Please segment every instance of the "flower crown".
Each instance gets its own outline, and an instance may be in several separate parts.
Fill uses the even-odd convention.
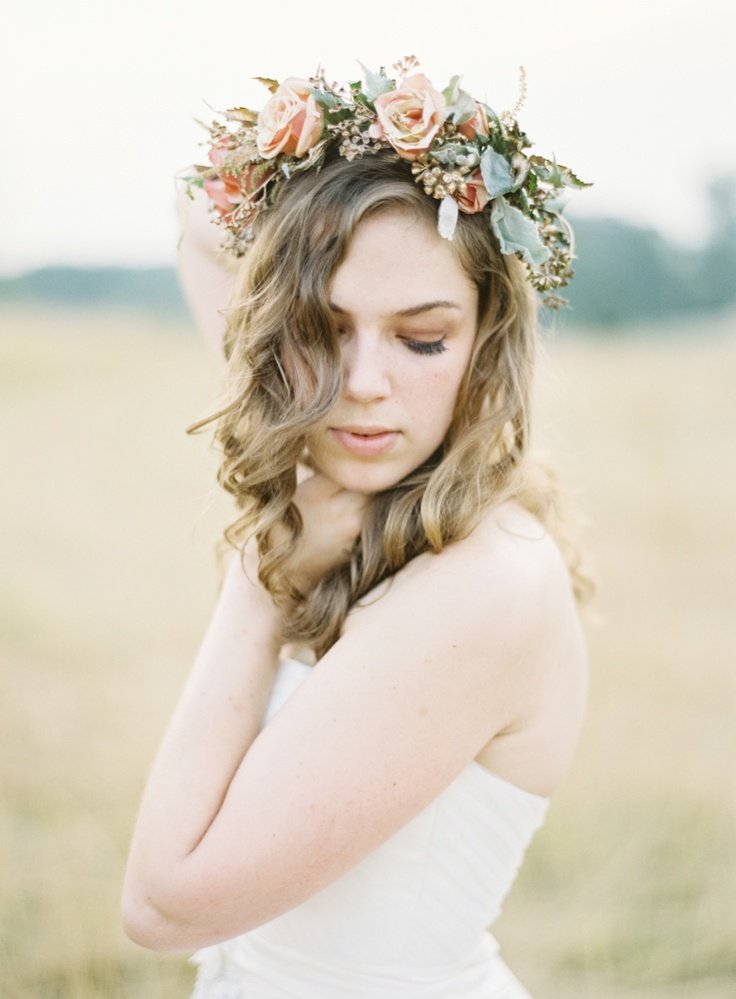
[[[309,80],[290,78],[282,82],[257,77],[273,95],[259,113],[240,107],[222,113],[225,123],[216,121],[209,126],[211,167],[197,166],[195,176],[186,178],[189,197],[192,187],[204,188],[228,233],[227,246],[239,256],[245,251],[256,215],[275,201],[280,185],[300,171],[320,168],[333,150],[348,161],[389,148],[407,165],[428,196],[439,199],[438,232],[452,240],[459,212],[470,214],[486,212],[502,253],[517,255],[526,262],[531,284],[544,295],[545,304],[554,308],[565,302],[557,293],[573,276],[574,241],[571,227],[563,217],[562,188],[590,186],[555,160],[525,154],[531,144],[515,119],[525,99],[526,81],[522,68],[520,98],[512,112],[497,114],[486,104],[475,100],[461,88],[458,75],[440,93],[420,71],[413,56],[395,65],[397,79],[390,78],[382,67],[378,74],[364,69],[365,81],[341,85],[328,83],[321,69]]]

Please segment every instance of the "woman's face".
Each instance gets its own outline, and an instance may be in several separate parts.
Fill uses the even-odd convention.
[[[329,298],[340,334],[344,386],[336,406],[309,436],[308,447],[315,467],[345,489],[372,494],[389,488],[431,456],[444,439],[452,419],[456,397],[471,354],[476,333],[478,290],[463,268],[451,243],[441,238],[433,224],[403,211],[389,210],[361,221],[329,288]]]

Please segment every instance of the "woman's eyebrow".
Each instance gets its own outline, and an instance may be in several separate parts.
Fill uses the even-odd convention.
[[[409,317],[418,315],[428,311],[440,308],[462,310],[459,304],[449,300],[437,300],[402,309],[392,314],[392,317]],[[330,309],[335,312],[344,315],[350,314],[346,310],[334,303],[328,303]]]

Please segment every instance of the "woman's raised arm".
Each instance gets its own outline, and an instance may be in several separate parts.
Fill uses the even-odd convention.
[[[212,224],[208,211],[206,194],[202,191],[195,191],[194,198],[190,199],[182,189],[177,196],[177,213],[180,221],[181,229],[178,251],[177,268],[181,285],[196,324],[207,342],[222,356],[225,325],[225,311],[231,299],[234,283],[234,276],[231,269],[226,266],[226,254],[219,250],[224,230]]]

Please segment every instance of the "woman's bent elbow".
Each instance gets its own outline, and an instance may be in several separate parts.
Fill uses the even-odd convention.
[[[121,902],[121,913],[123,929],[130,940],[140,946],[154,951],[169,952],[184,951],[192,949],[183,938],[185,934],[163,913],[148,899],[140,896],[126,884],[123,890]]]

